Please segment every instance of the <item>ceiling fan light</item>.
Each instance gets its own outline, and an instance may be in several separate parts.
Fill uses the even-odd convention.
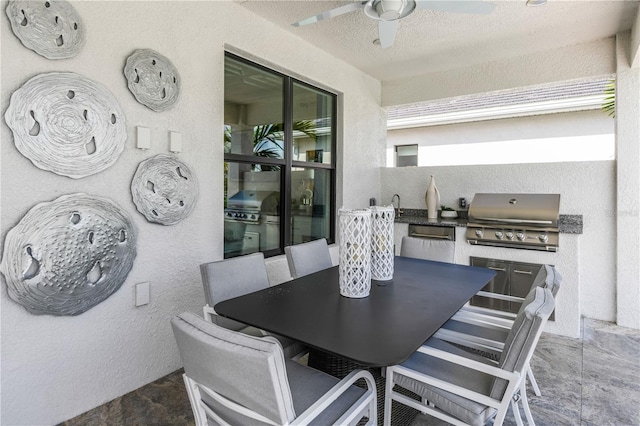
[[[365,5],[364,10],[366,15],[376,20],[391,21],[397,20],[403,18],[413,12],[416,8],[416,4],[414,0],[370,0]]]

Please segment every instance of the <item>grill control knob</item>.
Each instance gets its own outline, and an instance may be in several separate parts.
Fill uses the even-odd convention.
[[[256,218],[256,215],[254,214],[253,214],[249,217],[253,220],[257,219]]]
[[[495,234],[496,238],[501,240],[504,237],[503,232],[499,231],[496,231]]]
[[[539,236],[539,240],[544,243],[546,243],[548,240],[548,235],[546,234],[542,234]]]
[[[507,238],[507,239],[512,240],[514,239],[514,235],[513,232],[509,231],[505,234]]]
[[[479,229],[477,229],[476,231],[475,229],[475,234],[478,238],[482,238],[483,236],[483,230]]]
[[[246,219],[247,218],[247,214],[242,214],[242,218]]]
[[[517,232],[516,234],[516,238],[520,241],[524,241],[525,237],[525,234],[522,232]]]

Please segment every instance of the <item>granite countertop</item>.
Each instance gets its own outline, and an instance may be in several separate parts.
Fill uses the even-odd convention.
[[[466,217],[467,211],[459,212],[459,218],[447,218],[427,219],[427,209],[403,209],[403,213],[399,218],[396,213],[395,222],[419,225],[436,226],[461,227],[466,227],[468,221]],[[583,215],[566,215],[560,214],[559,219],[559,227],[560,233],[573,234],[583,234]]]

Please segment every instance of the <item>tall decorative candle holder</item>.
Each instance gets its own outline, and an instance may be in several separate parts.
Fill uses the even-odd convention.
[[[394,272],[394,222],[395,212],[393,206],[370,206],[372,213],[371,266],[371,276],[373,280],[387,281],[392,279]]]
[[[340,209],[338,213],[339,217],[339,272],[340,294],[346,297],[355,298],[361,298],[369,296],[371,285],[371,209]]]

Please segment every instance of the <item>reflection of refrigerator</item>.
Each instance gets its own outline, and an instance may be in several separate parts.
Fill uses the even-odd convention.
[[[471,265],[475,266],[488,268],[495,271],[496,275],[493,280],[488,283],[482,290],[484,291],[510,295],[509,265],[505,262],[499,260],[473,257],[471,257]],[[506,301],[478,296],[473,296],[470,301],[471,305],[506,311],[510,311],[510,302]]]

